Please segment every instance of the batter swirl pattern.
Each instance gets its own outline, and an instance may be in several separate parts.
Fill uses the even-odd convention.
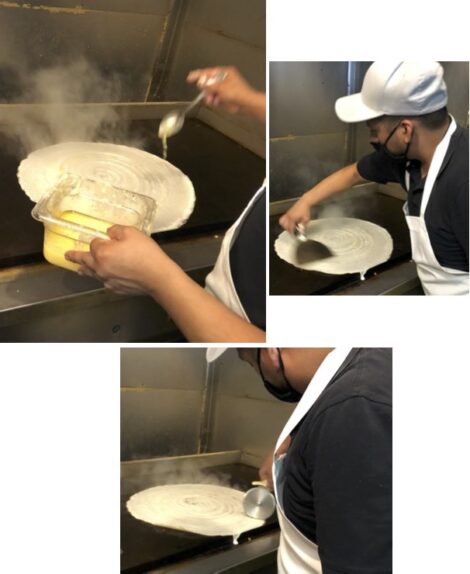
[[[85,178],[107,183],[133,192],[152,197],[156,203],[156,212],[151,229],[151,233],[178,228],[186,222],[194,209],[195,195],[193,186],[188,177],[170,163],[154,155],[135,148],[115,144],[80,142],[68,142],[51,146],[34,151],[20,164],[18,171],[18,179],[21,187],[35,203],[53,187],[64,173],[70,173]]]
[[[264,521],[251,518],[245,515],[243,508],[243,492],[230,488],[215,485],[203,484],[178,484],[174,485],[157,486],[134,494],[127,502],[127,508],[132,516],[140,520],[159,526],[210,536],[228,535],[235,536],[241,533],[263,525]]]
[[[285,261],[301,269],[323,272],[329,274],[364,273],[369,269],[378,265],[388,260],[393,250],[393,241],[388,231],[381,227],[368,221],[352,218],[335,218],[314,219],[305,225],[305,234],[308,239],[312,239],[324,244],[331,252],[331,257],[316,258],[314,249],[311,252],[313,257],[308,258],[308,245],[301,243],[296,237],[285,231],[280,234],[275,243],[274,247],[278,256]]]

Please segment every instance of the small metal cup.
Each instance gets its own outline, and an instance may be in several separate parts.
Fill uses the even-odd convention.
[[[276,507],[275,499],[272,493],[267,489],[263,487],[256,487],[247,491],[243,499],[243,507],[246,514],[247,515],[253,518],[264,520],[268,518],[273,514]]]

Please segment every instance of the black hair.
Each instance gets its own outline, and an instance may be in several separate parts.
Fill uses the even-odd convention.
[[[445,125],[448,120],[448,111],[446,106],[438,110],[423,115],[415,116],[385,116],[386,119],[395,124],[401,120],[408,118],[412,118],[419,121],[425,128],[431,131],[436,130],[441,128]]]

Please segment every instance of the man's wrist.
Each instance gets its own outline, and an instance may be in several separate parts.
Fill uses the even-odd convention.
[[[265,121],[266,110],[265,99],[265,95],[263,92],[251,89],[247,95],[242,105],[244,111],[249,114],[256,117],[262,121]]]
[[[170,258],[166,255],[160,258],[158,262],[153,263],[142,277],[142,285],[146,292],[152,297],[158,300],[162,297],[166,290],[174,288],[175,282],[178,278],[180,274],[185,272]]]

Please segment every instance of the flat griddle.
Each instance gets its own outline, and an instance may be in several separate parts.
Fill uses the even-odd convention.
[[[127,574],[143,573],[153,568],[159,568],[206,555],[230,549],[233,545],[233,538],[229,536],[210,537],[163,528],[157,527],[136,519],[130,515],[126,507],[126,502],[131,495],[142,490],[161,484],[171,483],[171,477],[160,474],[154,477],[148,475],[122,479],[121,484],[121,572]],[[258,473],[256,468],[240,463],[212,466],[201,471],[205,474],[215,475],[223,480],[225,484],[246,491],[251,487],[251,480],[258,480]],[[277,518],[274,514],[262,527],[243,533],[238,541],[241,545],[248,540],[274,530],[278,528]]]
[[[174,238],[224,230],[236,219],[265,178],[265,163],[263,159],[199,120],[189,119],[180,133],[170,139],[168,160],[184,172],[192,181],[196,194],[195,210],[186,224],[180,229],[153,235],[162,243]],[[0,186],[0,268],[43,260],[42,252],[43,226],[31,217],[30,212],[34,205],[20,188],[16,176],[19,158],[11,154],[12,142],[0,135],[0,171],[2,175]],[[128,132],[131,138],[141,139],[144,143],[143,150],[162,156],[161,142],[156,135],[159,120],[133,120],[128,123]],[[112,143],[127,143],[116,140]]]
[[[345,209],[344,216],[357,218],[366,220],[381,226],[387,230],[392,237],[394,245],[392,255],[388,261],[369,270],[365,276],[365,282],[369,278],[404,261],[408,261],[411,256],[411,248],[408,229],[402,209],[403,201],[372,190],[355,198],[352,204],[348,199],[349,212]],[[334,293],[335,291],[361,282],[360,274],[331,275],[313,271],[301,270],[280,259],[274,251],[274,243],[282,230],[278,222],[280,215],[270,216],[270,295],[317,295]],[[341,200],[336,203],[341,206]]]

